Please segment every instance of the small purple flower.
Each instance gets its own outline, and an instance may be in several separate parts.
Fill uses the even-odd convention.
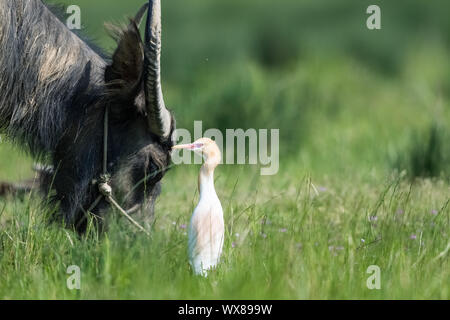
[[[362,238],[361,241],[363,243],[365,243],[365,239]]]
[[[263,233],[261,233],[261,235],[264,239],[267,238],[267,234]]]
[[[232,244],[232,248],[235,248],[236,247],[236,243],[234,242],[232,242],[231,246]]]
[[[279,230],[282,234],[283,233],[287,232],[287,229],[285,228],[283,228]]]
[[[373,221],[377,221],[378,219],[378,217],[376,216],[372,216],[368,219],[373,222]]]
[[[187,225],[185,224],[181,224],[179,227],[182,229],[186,229],[187,227]]]
[[[410,239],[414,240],[418,237],[417,236],[416,234],[412,234],[410,237]]]
[[[328,189],[326,187],[320,186],[319,185],[318,190],[321,192],[326,192]]]
[[[438,214],[438,210],[433,209],[432,211],[431,209],[431,214],[433,215],[437,215]]]
[[[404,213],[405,212],[401,209],[398,209],[396,213],[399,215],[403,215]]]

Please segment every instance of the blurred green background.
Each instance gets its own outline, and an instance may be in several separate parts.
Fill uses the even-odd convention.
[[[203,128],[281,128],[280,156],[282,162],[293,158],[304,168],[326,172],[344,172],[357,169],[406,169],[413,176],[434,176],[448,173],[448,138],[450,79],[449,70],[450,22],[450,1],[395,1],[255,0],[240,1],[236,0],[192,1],[171,0],[163,2],[163,81],[166,103],[175,111],[178,126],[192,130],[194,120],[203,120]],[[51,3],[79,4],[84,32],[110,54],[116,45],[104,30],[103,22],[125,23],[145,1],[140,0],[118,1],[57,0]],[[366,9],[371,3],[381,6],[382,30],[368,30],[366,26]],[[0,178],[17,178],[17,173],[1,171]],[[7,166],[4,157],[0,157],[1,167]],[[23,175],[29,174],[26,161]]]

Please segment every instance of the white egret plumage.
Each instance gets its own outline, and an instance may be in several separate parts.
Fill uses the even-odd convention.
[[[217,265],[221,256],[224,238],[224,223],[222,206],[214,188],[214,171],[221,160],[221,154],[220,150],[215,142],[208,138],[201,138],[191,144],[178,145],[173,147],[173,149],[186,149],[201,153],[204,159],[204,163],[201,168],[198,179],[198,185],[200,197],[199,201],[192,215],[188,231],[188,253],[190,263],[195,273],[201,275],[206,276],[208,271]]]

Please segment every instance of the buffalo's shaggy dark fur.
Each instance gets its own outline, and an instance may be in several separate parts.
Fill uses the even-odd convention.
[[[70,30],[39,0],[0,0],[0,128],[12,138],[23,144],[38,158],[50,158],[54,168],[53,177],[45,179],[44,190],[54,190],[54,198],[60,206],[59,215],[67,224],[77,226],[81,232],[85,226],[83,208],[87,209],[99,194],[95,181],[102,173],[103,145],[103,121],[106,107],[110,107],[108,150],[108,170],[111,174],[114,194],[126,209],[142,204],[141,211],[148,215],[152,214],[154,201],[160,190],[160,181],[170,161],[171,137],[175,126],[173,117],[170,137],[161,137],[148,130],[148,123],[144,109],[143,70],[142,59],[135,59],[142,54],[141,37],[134,21],[125,29],[117,33],[119,45],[110,64],[84,41]],[[108,203],[102,201],[94,211],[101,216]]]

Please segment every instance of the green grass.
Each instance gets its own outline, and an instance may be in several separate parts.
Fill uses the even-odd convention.
[[[204,128],[280,128],[280,170],[276,176],[260,176],[258,166],[220,166],[216,171],[216,188],[223,205],[226,231],[223,259],[218,269],[205,279],[193,275],[187,261],[187,235],[182,226],[187,224],[198,197],[196,186],[198,166],[178,166],[169,171],[164,179],[163,191],[157,202],[154,224],[145,226],[152,232],[150,238],[139,232],[116,212],[111,212],[106,233],[99,234],[93,229],[83,238],[57,224],[47,224],[51,208],[43,207],[36,195],[0,199],[0,298],[77,299],[244,299],[450,299],[450,269],[448,264],[450,204],[450,183],[448,139],[450,112],[449,42],[444,40],[450,33],[444,8],[414,0],[407,6],[395,3],[385,4],[383,33],[369,33],[364,26],[364,4],[344,0],[341,8],[326,1],[283,1],[283,6],[267,1],[256,7],[241,1],[218,1],[216,5],[194,0],[189,7],[183,7],[181,0],[164,2],[165,25],[163,78],[166,102],[175,111],[179,127],[192,129],[193,121],[202,119]],[[104,9],[106,1],[84,1],[79,1],[88,31],[97,37],[102,45],[111,47],[111,41],[104,37],[100,22],[133,14],[141,1],[125,2]],[[4,140],[0,145],[0,179],[12,181],[30,177],[31,159]],[[81,291],[66,288],[67,268],[70,264],[81,267]],[[381,290],[370,290],[366,287],[367,269],[372,264],[381,268]],[[427,136],[433,126],[440,128],[434,133],[433,144]],[[268,16],[273,20],[273,28],[267,26]]]
[[[138,232],[125,220],[114,214],[108,231],[101,236],[93,232],[81,240],[72,232],[55,225],[46,225],[36,201],[22,201],[11,198],[2,209],[0,243],[0,294],[2,298],[126,299],[130,298],[171,299],[267,299],[330,299],[449,298],[448,282],[450,274],[447,254],[449,222],[449,184],[436,180],[425,180],[412,184],[396,176],[384,179],[356,174],[346,179],[294,174],[287,167],[279,176],[271,178],[261,177],[256,170],[225,168],[218,168],[216,184],[225,211],[226,233],[223,260],[218,270],[205,279],[194,276],[189,268],[187,260],[187,237],[182,225],[187,223],[194,204],[195,194],[194,189],[196,170],[179,167],[168,174],[163,192],[157,206],[157,214],[150,239]],[[66,268],[72,264],[81,267],[81,290],[69,291],[66,286]],[[381,267],[381,290],[370,290],[366,288],[367,269],[371,264]]]

